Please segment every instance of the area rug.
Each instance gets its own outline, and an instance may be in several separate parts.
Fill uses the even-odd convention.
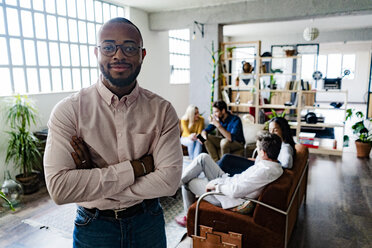
[[[74,221],[76,214],[76,204],[57,205],[51,202],[49,207],[37,213],[31,217],[22,221],[23,222],[37,228],[56,233],[66,238],[72,239],[72,235],[74,227]],[[186,214],[183,208],[183,206],[181,190],[179,189],[175,195],[170,197],[164,197],[160,198],[160,203],[163,207],[167,240],[167,247],[172,248],[176,247],[186,231],[186,228],[179,226],[174,219],[177,216]],[[184,165],[188,164],[191,162],[186,156],[184,159]]]
[[[50,208],[29,218],[22,221],[23,222],[37,228],[57,233],[65,238],[72,239],[72,235],[74,227],[74,221],[76,214],[76,204],[68,204],[59,206],[57,205],[51,204]],[[176,247],[186,230],[186,229],[178,225],[174,220],[176,216],[184,214],[181,193],[179,189],[174,197],[164,197],[160,198],[160,202],[163,207],[167,240],[167,247]]]

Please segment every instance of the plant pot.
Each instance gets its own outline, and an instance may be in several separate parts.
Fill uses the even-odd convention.
[[[364,143],[359,141],[355,141],[356,148],[357,152],[357,157],[360,158],[368,158],[371,150],[371,145],[368,143]]]
[[[38,191],[39,189],[39,182],[40,184],[39,174],[34,172],[30,175],[26,177],[22,174],[17,175],[16,178],[21,184],[23,188],[23,192],[25,195],[34,193]]]

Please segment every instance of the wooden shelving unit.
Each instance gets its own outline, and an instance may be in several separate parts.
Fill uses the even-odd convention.
[[[288,113],[294,114],[296,120],[288,122],[292,129],[296,129],[296,139],[299,140],[299,134],[301,131],[301,127],[326,128],[334,128],[335,136],[337,143],[336,149],[333,148],[334,143],[334,139],[317,139],[319,142],[319,148],[310,148],[310,152],[315,153],[337,155],[342,155],[343,145],[344,122],[328,122],[327,117],[324,123],[309,124],[301,120],[301,116],[305,114],[304,112],[334,111],[338,111],[343,121],[346,114],[347,104],[347,91],[334,90],[322,91],[302,90],[300,85],[296,88],[292,90],[280,89],[261,89],[261,79],[271,76],[278,77],[288,77],[292,80],[301,80],[301,56],[284,56],[260,57],[261,53],[261,41],[248,41],[246,42],[227,42],[221,44],[221,48],[224,52],[221,61],[226,84],[220,86],[220,92],[225,91],[222,95],[224,100],[227,101],[229,107],[232,112],[248,112],[254,108],[255,117],[255,123],[259,123],[261,110],[266,109],[284,109]],[[344,94],[345,98],[344,105],[338,109],[326,105],[314,106],[315,95],[319,93],[336,94]],[[263,70],[262,66],[263,62],[272,61],[276,59],[290,60],[293,65],[292,72],[274,73],[269,73]],[[240,61],[249,61],[255,68],[252,73],[243,73],[242,68],[237,66]],[[239,56],[235,57],[234,53],[229,53],[228,50],[234,47],[235,50],[244,49],[249,47],[253,53],[246,56]],[[274,96],[276,97],[272,104],[263,104],[263,94]],[[296,100],[292,106],[283,105],[286,99],[295,95]],[[245,86],[240,78],[239,85],[236,85],[236,77],[251,80]],[[342,129],[336,134],[336,128]]]

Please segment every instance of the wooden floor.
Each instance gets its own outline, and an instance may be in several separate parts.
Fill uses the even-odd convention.
[[[296,225],[288,247],[293,248],[321,248],[325,247],[362,248],[372,247],[372,159],[357,159],[354,153],[345,152],[342,157],[319,155],[310,155],[308,192],[306,205],[301,207]],[[0,248],[40,248],[47,247],[60,248],[72,247],[72,241],[59,235],[44,229],[35,228],[21,222],[23,220],[50,207],[51,202],[44,189],[34,197],[38,201],[28,199],[28,203],[15,213],[11,214],[2,214],[0,221]]]
[[[307,199],[306,204],[300,208],[299,216],[288,247],[293,248],[298,248],[302,247],[307,248],[325,247],[362,248],[372,247],[372,157],[369,159],[360,159],[356,158],[355,153],[349,153],[345,152],[342,157],[319,155],[310,155],[310,161]]]

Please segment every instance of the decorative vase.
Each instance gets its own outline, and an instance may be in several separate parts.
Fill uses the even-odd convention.
[[[371,145],[368,143],[364,143],[359,141],[355,141],[356,148],[357,152],[357,157],[360,158],[368,158],[371,150]]]
[[[17,175],[16,178],[21,184],[25,195],[34,193],[38,191],[39,189],[39,183],[40,183],[38,174],[34,172],[29,175],[29,176],[26,177],[25,178],[23,174]]]
[[[10,178],[8,178],[3,182],[2,187],[1,189],[5,196],[12,204],[14,206],[18,205],[20,201],[21,195],[23,194],[23,190],[21,184]],[[2,205],[5,207],[8,207],[8,205],[4,202]]]

